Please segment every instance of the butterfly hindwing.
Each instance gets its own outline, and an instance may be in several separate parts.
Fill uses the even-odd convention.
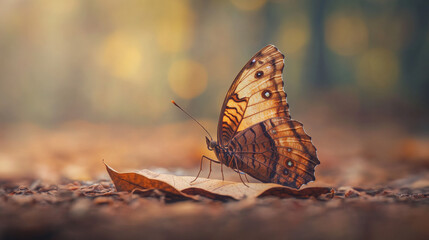
[[[273,117],[280,117],[290,118],[289,110],[283,86],[282,74],[284,66],[284,56],[274,45],[268,45],[253,56],[240,72],[235,79],[227,94],[222,108],[218,126],[218,140],[220,145],[227,146],[235,134],[257,123]]]
[[[265,120],[246,129],[235,136],[232,140],[230,146],[231,150],[234,154],[233,159],[237,163],[236,168],[263,182],[268,182],[277,183],[286,186],[298,188],[303,184],[315,180],[314,173],[314,167],[320,163],[316,155],[316,150],[311,141],[311,139],[305,132],[300,122],[282,117],[278,117]]]

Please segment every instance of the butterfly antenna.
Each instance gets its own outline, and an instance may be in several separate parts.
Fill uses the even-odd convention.
[[[210,134],[204,126],[200,123],[193,117],[182,108],[173,100],[171,102],[178,108],[182,111],[188,116],[192,119],[200,126],[204,129],[204,130],[209,136],[211,140],[213,140],[212,136]]]

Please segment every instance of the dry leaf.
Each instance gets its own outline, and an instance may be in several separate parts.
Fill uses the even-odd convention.
[[[118,192],[119,191],[126,191],[130,192],[136,189],[142,189],[146,191],[155,189],[159,190],[170,197],[176,199],[189,199],[198,200],[197,195],[216,200],[238,200],[248,198],[252,198],[274,196],[282,198],[291,197],[303,198],[318,197],[323,194],[332,193],[332,188],[319,187],[307,188],[298,190],[271,183],[247,183],[248,187],[241,182],[235,182],[203,178],[198,178],[195,182],[191,183],[194,177],[186,176],[178,176],[166,174],[159,174],[145,169],[144,171],[125,173],[118,173],[106,164],[105,165],[107,170]]]

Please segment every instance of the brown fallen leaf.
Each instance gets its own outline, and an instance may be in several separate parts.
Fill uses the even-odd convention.
[[[187,199],[198,200],[197,195],[216,200],[226,201],[227,200],[239,200],[247,198],[252,198],[272,196],[283,198],[293,197],[302,198],[318,197],[324,194],[332,193],[332,188],[320,187],[306,188],[298,190],[271,183],[247,183],[248,187],[241,182],[235,182],[203,178],[198,178],[195,182],[191,183],[194,177],[188,176],[178,176],[166,174],[161,174],[155,173],[146,169],[138,172],[123,173],[119,173],[105,164],[107,170],[118,192],[119,191],[126,191],[130,192],[136,189],[140,189],[147,190],[156,189],[161,191],[168,196],[174,199]]]

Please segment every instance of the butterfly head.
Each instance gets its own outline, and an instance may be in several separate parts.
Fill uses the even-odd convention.
[[[207,147],[210,151],[214,150],[217,145],[217,142],[213,140],[211,140],[207,137],[206,136],[206,141]]]

